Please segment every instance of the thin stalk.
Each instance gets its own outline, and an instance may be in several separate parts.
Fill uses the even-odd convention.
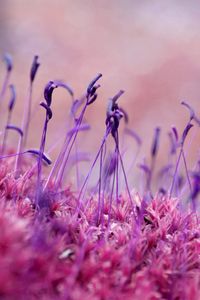
[[[28,93],[28,101],[26,103],[26,107],[24,113],[24,119],[22,129],[24,133],[23,143],[23,147],[25,147],[27,142],[27,138],[28,134],[30,121],[31,116],[31,112],[32,96],[33,84],[31,81],[29,86]]]
[[[130,162],[130,166],[127,172],[127,174],[131,174],[130,173],[133,168],[135,164],[137,159],[140,152],[140,148],[139,147],[131,163]]]
[[[87,104],[86,104],[82,111],[80,116],[76,125],[77,130],[72,135],[70,138],[69,143],[68,143],[66,148],[64,152],[65,154],[63,161],[59,170],[56,177],[55,183],[57,190],[61,185],[62,181],[66,167],[71,151],[74,144],[77,136],[79,132],[79,128],[83,119],[84,114],[87,107]],[[70,145],[68,152],[66,152],[69,145]],[[71,141],[71,146],[70,144]],[[72,138],[72,142],[71,140]]]
[[[7,89],[10,77],[11,72],[9,71],[7,71],[4,81],[2,87],[0,95],[0,102],[1,104],[4,98],[5,94],[5,93]]]
[[[182,153],[183,150],[182,147],[179,153],[178,159],[176,165],[174,174],[172,184],[170,190],[169,196],[171,199],[172,194],[176,179],[177,174],[180,161],[180,160]]]
[[[115,153],[117,154],[116,167],[115,172],[116,170],[116,202],[119,203],[119,161],[118,157],[119,151],[119,143],[118,130],[116,133],[115,143],[116,143]]]
[[[108,170],[109,172],[108,167],[105,174],[107,175],[102,177],[103,192],[104,192],[106,187],[105,188],[106,183],[105,185],[105,179],[106,181],[108,174]],[[99,179],[98,179],[96,184],[95,187],[92,188],[92,192],[95,194],[98,193],[99,185]],[[103,156],[102,161],[106,160],[105,159],[106,151],[106,144],[104,145]],[[109,166],[111,165],[111,161],[110,160]]]
[[[156,156],[153,156],[151,160],[151,164],[150,171],[147,181],[147,188],[146,186],[147,191],[150,191],[151,189],[153,174],[154,174],[155,164]]]
[[[39,199],[41,194],[42,187],[41,184],[42,166],[42,159],[44,151],[45,144],[47,131],[47,127],[49,119],[48,118],[47,113],[46,116],[43,131],[42,135],[40,148],[40,152],[38,160],[38,174],[36,188],[36,205],[40,204],[39,203]]]
[[[120,151],[119,154],[119,155],[122,169],[123,173],[126,186],[127,191],[129,196],[129,199],[132,207],[133,209],[133,204],[131,195],[128,183],[128,181],[125,170],[123,162]]]
[[[50,181],[53,177],[60,163],[61,164],[60,169],[60,170],[57,171],[56,180],[55,178],[56,185],[60,186],[57,184],[58,178],[58,177],[62,177],[62,173],[64,173],[65,166],[67,162],[66,161],[65,155],[71,140],[75,133],[75,139],[78,133],[78,130],[72,134],[69,136],[67,136],[63,146],[53,166],[45,184],[43,191],[45,191]],[[76,126],[77,126],[77,130],[80,126],[84,115],[85,109],[86,111],[87,104],[86,104],[83,109],[79,117]],[[75,141],[75,140],[76,139],[72,140]],[[69,151],[71,151],[70,149]],[[61,179],[62,181],[62,178]]]
[[[64,158],[64,150],[67,149],[68,144],[69,144],[71,136],[68,141],[68,139],[66,139],[60,152],[57,159],[56,160],[53,167],[52,168],[49,174],[43,189],[43,193],[45,191],[49,183],[53,177],[54,174],[60,163]]]
[[[24,137],[20,136],[17,149],[17,153],[18,153],[22,152],[24,147],[25,147],[28,131],[30,119],[31,110],[30,105],[31,107],[32,93],[32,82],[30,82],[29,90],[28,95],[28,100],[25,105],[23,116],[21,128],[24,134],[25,138],[25,140],[24,141]],[[18,155],[16,158],[15,167],[15,171],[17,175],[17,170],[19,169],[20,163],[20,158]]]
[[[101,148],[100,157],[100,164],[99,179],[99,183],[98,200],[97,217],[97,225],[99,225],[101,221],[102,217],[103,209],[103,205],[101,205],[101,193],[102,173],[103,156],[103,147]],[[102,200],[103,202],[103,197]]]
[[[77,139],[75,142],[75,148],[76,162],[76,178],[77,186],[77,190],[79,190],[80,182],[79,165],[78,167],[78,150]]]
[[[190,191],[192,194],[192,185],[189,177],[189,173],[187,165],[184,151],[182,149],[182,155],[183,159],[186,172],[186,176],[188,181]]]
[[[113,175],[113,179],[112,186],[110,195],[109,199],[110,197],[109,202],[109,207],[108,220],[108,224],[110,224],[111,218],[112,203],[113,197],[114,188],[115,182],[116,173],[115,171]]]
[[[16,158],[14,170],[15,175],[16,179],[18,177],[18,173],[20,161],[20,157],[21,156],[17,155]],[[17,154],[18,154],[22,152],[22,145],[23,137],[21,136],[20,135],[18,144],[17,149]]]
[[[78,132],[77,130],[76,133],[71,136],[70,139],[69,143],[67,143],[67,145],[65,151],[64,151],[63,156],[63,163],[61,164],[60,169],[59,169],[55,179],[55,185],[57,190],[58,188],[62,186],[61,185],[65,170],[67,164],[71,151],[76,139]],[[65,153],[66,150],[67,151],[68,146],[69,146],[69,149],[67,153],[66,151]],[[70,144],[71,141],[71,146]],[[73,136],[73,140],[72,138]]]
[[[116,168],[115,173],[116,171],[116,202],[119,203],[119,167],[118,156],[118,152],[117,147],[115,151],[117,153],[117,157]]]
[[[27,151],[26,151],[19,153],[9,154],[1,156],[0,155],[0,160],[5,158],[14,157],[18,155],[22,155],[27,153]]]
[[[105,192],[109,190],[110,184],[110,179],[108,181],[108,177],[110,168],[112,161],[111,159],[109,163],[109,164],[106,170],[105,176],[102,178],[104,179],[103,182],[103,194],[104,196]],[[112,172],[114,173],[110,175],[110,177],[111,179],[112,175],[116,172]],[[109,185],[108,183],[109,181]]]
[[[101,145],[99,151],[98,151],[96,156],[90,169],[80,190],[79,194],[77,200],[78,198],[78,204],[76,212],[77,211],[80,209],[80,199],[82,195],[83,191],[88,180],[91,175],[93,169],[98,159],[102,149],[110,132],[110,130],[108,129],[105,134]]]
[[[6,143],[8,134],[8,130],[7,127],[10,123],[12,112],[13,111],[9,111],[8,114],[6,124],[6,126],[4,130],[3,140],[2,144],[1,155],[5,155],[4,154],[6,147]]]
[[[49,174],[43,189],[43,191],[46,190],[47,187],[57,168],[59,164],[63,159],[65,147],[67,147],[68,142],[69,144],[70,139],[67,139],[68,137],[67,135],[66,138],[64,141],[63,145],[62,146],[59,154]],[[58,142],[56,143],[54,143],[48,151],[47,153],[51,152],[56,146]],[[70,120],[67,126],[67,128],[70,127]],[[59,140],[61,140],[60,138]]]

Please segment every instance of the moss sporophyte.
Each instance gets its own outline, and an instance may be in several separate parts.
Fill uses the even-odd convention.
[[[34,56],[29,75],[28,97],[25,101],[22,123],[17,125],[12,123],[17,95],[15,85],[10,82],[13,69],[13,60],[8,53],[4,57],[5,75],[0,94],[0,107],[5,105],[7,112],[1,136],[0,167],[0,224],[1,228],[0,241],[0,299],[54,299],[119,300],[185,299],[200,300],[200,233],[199,210],[200,180],[200,163],[199,156],[193,169],[188,161],[189,152],[185,145],[189,140],[191,132],[200,125],[200,119],[194,110],[185,100],[181,103],[189,112],[189,118],[181,134],[174,125],[166,136],[169,140],[169,147],[166,151],[166,161],[162,166],[158,164],[159,147],[163,140],[163,133],[160,126],[155,126],[149,158],[141,161],[138,155],[141,151],[143,142],[135,129],[131,128],[128,115],[125,108],[120,106],[125,96],[124,91],[120,90],[108,100],[105,116],[105,131],[98,149],[93,158],[91,149],[82,151],[80,141],[81,135],[87,135],[93,126],[86,121],[86,110],[95,110],[96,101],[100,101],[98,94],[102,74],[97,74],[89,84],[80,98],[76,97],[72,88],[63,81],[51,80],[44,87],[43,98],[37,107],[44,112],[44,123],[39,144],[27,149],[27,142],[31,133],[31,120],[33,97],[33,90],[37,84],[37,77],[40,69],[39,56]],[[54,89],[65,89],[67,101],[71,103],[66,132],[56,158],[51,160],[51,152],[59,143],[55,142],[49,149],[46,144],[49,123],[54,117],[52,103],[56,97]],[[127,169],[126,140],[130,140],[129,146],[132,156]],[[18,147],[10,146],[9,140],[11,134],[15,134],[18,139]],[[132,181],[132,172],[138,173],[139,187]],[[85,162],[89,165],[87,173],[83,172],[83,161],[85,170]],[[75,179],[70,177],[74,169]]]

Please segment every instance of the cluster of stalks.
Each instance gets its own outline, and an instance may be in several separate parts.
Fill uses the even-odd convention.
[[[100,86],[99,81],[103,74],[98,74],[87,87],[86,92],[80,99],[75,99],[73,90],[69,85],[57,80],[49,81],[44,88],[44,99],[39,105],[45,109],[45,118],[40,145],[37,149],[26,149],[27,139],[29,132],[29,126],[31,117],[32,95],[34,81],[40,65],[38,56],[34,57],[30,72],[28,94],[28,99],[25,101],[23,118],[21,126],[12,125],[11,120],[16,98],[15,86],[9,83],[13,66],[12,57],[7,53],[4,58],[7,69],[0,96],[0,104],[4,101],[6,91],[9,87],[11,95],[8,105],[7,119],[2,136],[1,159],[12,156],[16,156],[15,160],[14,173],[17,179],[21,174],[21,157],[27,153],[37,155],[37,163],[32,169],[37,169],[37,182],[34,200],[36,206],[40,207],[40,200],[48,190],[49,185],[53,182],[55,193],[62,189],[64,182],[66,185],[65,176],[72,149],[76,153],[77,185],[79,187],[78,206],[77,210],[80,208],[82,195],[94,167],[99,159],[100,163],[99,170],[98,189],[99,207],[97,220],[102,218],[100,216],[103,209],[103,200],[105,192],[109,191],[112,200],[115,187],[116,202],[119,202],[119,171],[123,173],[126,188],[130,201],[132,202],[127,176],[124,166],[122,154],[120,150],[118,127],[122,118],[125,120],[125,127],[123,133],[124,136],[130,135],[137,143],[139,152],[142,142],[140,137],[128,125],[128,116],[125,110],[118,106],[118,99],[123,95],[124,91],[120,90],[116,95],[109,99],[107,107],[106,118],[105,122],[106,126],[106,130],[97,154],[87,176],[80,187],[78,164],[81,159],[81,155],[78,151],[77,137],[79,132],[90,130],[89,124],[83,122],[85,113],[88,107],[97,100],[97,90]],[[197,200],[199,193],[199,160],[192,171],[188,170],[184,148],[185,140],[194,123],[200,126],[200,121],[191,107],[185,102],[181,103],[189,110],[190,114],[189,120],[180,138],[176,128],[173,126],[169,134],[170,145],[169,158],[167,164],[163,166],[159,172],[159,177],[163,179],[167,177],[172,181],[167,186],[163,184],[164,180],[157,187],[158,191],[171,197],[180,195],[182,190],[185,190],[187,184],[189,189],[188,198],[194,211],[196,210]],[[55,88],[61,88],[65,89],[71,99],[71,110],[69,123],[71,126],[67,130],[62,147],[45,180],[42,174],[42,163],[53,164],[45,152],[45,145],[48,126],[49,121],[52,119],[53,113],[51,108],[53,93]],[[156,127],[151,150],[151,160],[149,164],[144,162],[137,165],[145,173],[145,181],[143,193],[147,197],[152,197],[152,182],[156,176],[155,171],[156,159],[158,151],[161,131],[160,127]],[[18,133],[19,137],[17,152],[11,155],[6,155],[8,133],[11,129]],[[114,144],[114,152],[106,154],[106,141],[111,134]],[[179,174],[179,167],[182,157],[185,169],[185,176]]]
[[[91,127],[85,120],[86,109],[93,109],[98,98],[99,82],[103,74],[97,74],[89,84],[81,98],[77,99],[72,88],[66,83],[56,80],[49,81],[44,88],[44,98],[37,108],[45,110],[45,115],[40,144],[36,149],[27,149],[27,137],[31,134],[29,129],[33,99],[32,98],[34,84],[40,65],[38,56],[34,57],[29,76],[28,98],[25,102],[22,123],[19,127],[11,123],[16,100],[15,86],[10,83],[10,76],[13,69],[13,63],[10,55],[5,55],[5,63],[7,70],[0,95],[0,105],[6,101],[6,90],[10,89],[10,98],[8,102],[7,119],[2,134],[0,161],[0,192],[1,203],[6,203],[5,216],[0,215],[0,222],[6,222],[11,208],[6,206],[11,202],[12,211],[16,218],[28,220],[22,227],[29,235],[29,244],[25,248],[27,261],[20,262],[26,270],[27,280],[24,272],[19,274],[19,283],[26,281],[30,286],[30,298],[26,294],[23,299],[66,299],[79,299],[83,292],[85,299],[121,299],[124,295],[126,299],[182,299],[179,276],[183,277],[183,282],[190,282],[197,298],[200,282],[199,273],[199,222],[198,218],[200,183],[200,163],[199,159],[192,171],[188,168],[184,146],[192,126],[200,126],[200,120],[187,102],[181,102],[189,110],[189,119],[181,135],[173,125],[168,135],[170,143],[167,163],[156,174],[156,164],[161,136],[161,128],[156,126],[151,149],[149,163],[145,161],[138,164],[138,168],[143,174],[143,190],[140,194],[134,191],[128,177],[129,172],[135,170],[135,162],[143,141],[134,130],[130,128],[128,114],[118,103],[125,92],[121,90],[108,100],[105,121],[105,132],[98,150],[85,178],[81,180],[79,163],[89,157],[80,151],[78,140],[80,132],[86,134]],[[71,103],[68,126],[60,150],[54,162],[48,157],[55,145],[46,150],[45,146],[49,123],[53,117],[52,105],[54,90],[58,88],[65,89],[67,98]],[[122,135],[133,139],[138,147],[128,170],[125,169],[125,153],[121,147],[119,129],[122,120],[124,120]],[[52,258],[54,274],[49,275],[49,268],[45,265],[45,281],[43,289],[40,276],[42,272],[40,262],[43,258],[34,254],[35,249],[40,249],[44,255],[44,264],[48,264],[48,260]],[[73,193],[66,178],[72,164],[76,168],[77,186]],[[17,149],[10,149],[8,145],[9,131],[15,131],[19,137]],[[0,291],[5,299],[12,299],[12,289],[4,290],[0,275]],[[89,182],[96,167],[99,175],[95,186],[90,186]],[[186,208],[181,201],[183,193],[189,210],[188,215],[180,211]],[[21,298],[23,287],[14,284],[15,289]],[[112,151],[108,152],[107,148],[108,138],[112,141]],[[21,245],[25,245],[26,233],[22,233],[24,239],[19,238]],[[181,258],[177,253],[176,247],[185,251]],[[180,171],[181,158],[184,166],[184,176]],[[96,269],[93,259],[97,259],[100,270]],[[30,264],[32,253],[37,262]],[[185,231],[185,245],[180,231]],[[15,225],[10,221],[11,230],[15,231]],[[38,270],[34,271],[34,263],[38,263]],[[157,274],[152,264],[158,264]],[[152,192],[156,181],[157,193]],[[1,236],[0,238],[0,263],[1,261]],[[11,277],[14,283],[18,282],[17,278]],[[108,262],[108,267],[104,266],[104,260]],[[36,278],[32,286],[31,277]],[[104,279],[109,278],[109,286]],[[183,295],[188,297],[190,290]],[[145,282],[143,287],[140,278]],[[48,171],[43,169],[48,165]],[[122,177],[124,183],[121,189]],[[164,260],[159,262],[159,256]],[[96,278],[95,272],[100,275]],[[31,160],[26,159],[31,155]],[[18,246],[19,241],[15,239]],[[150,275],[151,279],[146,279]]]

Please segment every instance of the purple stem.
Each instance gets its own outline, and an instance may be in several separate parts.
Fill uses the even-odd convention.
[[[130,202],[133,209],[133,204],[131,195],[128,183],[128,181],[125,170],[123,162],[120,151],[119,154],[119,155],[122,169],[123,173],[126,186],[129,197]]]
[[[9,71],[7,71],[3,84],[2,89],[0,95],[0,103],[3,101],[5,93],[7,89],[8,85],[11,72]]]
[[[147,178],[147,188],[146,186],[147,191],[150,191],[151,189],[152,180],[155,167],[155,162],[156,156],[152,156],[151,163],[150,172]]]
[[[0,155],[0,160],[5,158],[14,157],[20,155],[26,154],[28,152],[25,151],[20,153],[9,154],[1,156]]]
[[[49,121],[47,113],[46,112],[46,116],[43,131],[41,140],[40,151],[38,162],[38,175],[36,187],[36,205],[38,206],[42,188],[41,185],[42,166],[42,159],[44,151],[46,138],[48,122]]]
[[[72,133],[68,138],[68,134],[67,136],[61,151],[60,152],[49,175],[45,185],[43,191],[45,191],[50,181],[53,177],[60,163],[61,165],[57,173],[55,181],[57,189],[60,185],[61,184],[57,181],[60,180],[61,182],[63,174],[65,170],[65,166],[66,166],[69,155],[65,159],[66,152],[70,143],[70,142],[74,135],[75,135],[75,137],[72,142],[72,145],[68,153],[70,153],[72,147],[75,141],[76,137],[78,133],[78,130],[77,130],[73,132]],[[77,129],[80,127],[84,114],[84,113],[86,109],[87,105],[86,103],[79,117],[76,125]]]
[[[70,154],[73,146],[75,142],[77,136],[79,132],[80,131],[76,130],[71,136],[69,142],[68,142],[64,151],[64,155],[63,163],[61,165],[57,175],[56,178],[55,182],[56,188],[57,189],[61,186],[63,177],[64,175],[65,170]],[[86,104],[83,109],[79,118],[76,125],[77,129],[80,127],[81,123],[83,119],[84,114],[87,107],[87,104]],[[71,144],[69,148],[68,152],[66,152],[68,147],[70,143],[71,142]],[[72,143],[71,140],[71,138],[72,139]]]
[[[111,163],[112,165],[112,159],[111,159],[106,171],[106,173],[104,177],[104,186],[102,194],[102,206],[104,209],[104,198],[106,186],[106,182],[109,174]],[[110,216],[112,204],[112,197],[114,188],[115,180],[115,172],[114,170],[113,177],[112,186],[110,195],[109,199],[110,198],[109,208],[108,217],[108,224],[110,221]],[[106,144],[105,145],[106,147]],[[112,174],[111,175],[112,177]]]
[[[10,123],[12,112],[13,111],[9,111],[8,114],[7,119],[6,126],[4,130],[4,134],[3,139],[1,152],[2,156],[4,153],[6,148],[6,144],[8,132],[7,127]]]
[[[66,148],[66,151],[71,138],[71,135],[67,140],[67,137],[60,152],[57,159],[56,160],[53,167],[52,168],[50,172],[46,182],[43,189],[43,193],[45,191],[51,179],[52,179],[55,172],[60,163],[64,158],[64,151]]]
[[[87,182],[97,161],[103,147],[110,132],[110,129],[108,129],[105,134],[101,145],[99,150],[89,171],[82,186],[77,199],[78,199],[78,201],[77,212],[80,208],[80,199],[82,195],[83,189],[84,189]]]
[[[77,187],[77,191],[79,189],[80,183],[79,168],[78,163],[78,148],[77,141],[75,141],[75,148],[76,162],[76,175]]]
[[[18,177],[18,171],[20,163],[20,157],[21,156],[17,155],[16,158],[14,170],[15,176]],[[20,134],[18,145],[17,148],[17,154],[18,154],[22,152],[22,146],[23,138]]]
[[[118,136],[118,132],[117,130],[116,137],[116,146],[115,151],[117,156],[116,165],[116,170],[115,168],[116,176],[116,203],[119,203],[119,161],[118,157],[119,153],[119,145]]]
[[[192,192],[192,186],[189,176],[189,172],[187,166],[185,155],[183,149],[182,151],[182,155],[183,159],[186,172],[186,175],[188,182],[190,190],[191,194]]]
[[[23,147],[25,147],[27,142],[27,138],[28,134],[30,121],[31,115],[31,110],[32,98],[32,94],[33,84],[31,81],[30,84],[28,92],[28,101],[26,103],[26,107],[24,113],[24,117],[22,129],[24,133],[23,143]]]
[[[101,190],[102,176],[102,172],[103,156],[103,147],[101,148],[100,157],[100,165],[99,180],[99,184],[98,201],[97,217],[97,221],[96,219],[97,227],[101,222],[103,210],[103,202],[102,205],[101,204]],[[102,200],[103,201],[103,197]]]
[[[22,123],[21,128],[24,134],[25,138],[21,136],[20,136],[17,149],[17,153],[21,153],[23,150],[23,146],[25,146],[28,132],[29,124],[30,120],[31,108],[32,90],[32,82],[30,82],[29,91],[29,93],[28,102],[26,102],[24,111]],[[20,163],[20,157],[18,156],[16,157],[15,168],[16,176],[18,176],[17,171],[19,169]]]
[[[113,194],[114,190],[115,180],[116,173],[115,171],[113,175],[113,179],[112,186],[110,196],[109,210],[108,217],[108,224],[110,224],[111,218],[112,203],[113,198]]]
[[[178,158],[175,169],[175,173],[174,174],[172,183],[169,195],[170,199],[171,198],[173,190],[175,183],[176,178],[178,170],[179,162],[180,164],[180,159],[182,154],[183,148],[181,148]]]

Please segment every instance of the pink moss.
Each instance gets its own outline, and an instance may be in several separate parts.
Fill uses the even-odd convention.
[[[131,207],[125,195],[118,205],[113,201],[109,224],[105,209],[104,222],[99,226],[95,225],[91,217],[95,212],[97,205],[97,200],[93,199],[93,205],[88,205],[86,209],[81,211],[81,215],[75,217],[76,196],[69,190],[56,196],[49,212],[41,212],[39,217],[35,218],[38,213],[30,199],[22,191],[21,198],[16,203],[2,192],[1,201],[0,224],[1,229],[0,240],[0,294],[2,299],[89,299],[139,299],[190,299],[197,300],[200,296],[199,290],[200,280],[200,224],[196,214],[182,213],[178,207],[179,200],[160,197],[154,199],[146,206],[140,225],[130,217]],[[10,176],[6,180],[8,187],[16,186],[18,180]],[[28,185],[33,183],[27,179],[26,186],[26,191],[32,190]],[[5,165],[0,165],[0,173],[4,172]],[[4,189],[5,182],[2,182],[0,188]],[[126,216],[122,217],[126,206]]]

